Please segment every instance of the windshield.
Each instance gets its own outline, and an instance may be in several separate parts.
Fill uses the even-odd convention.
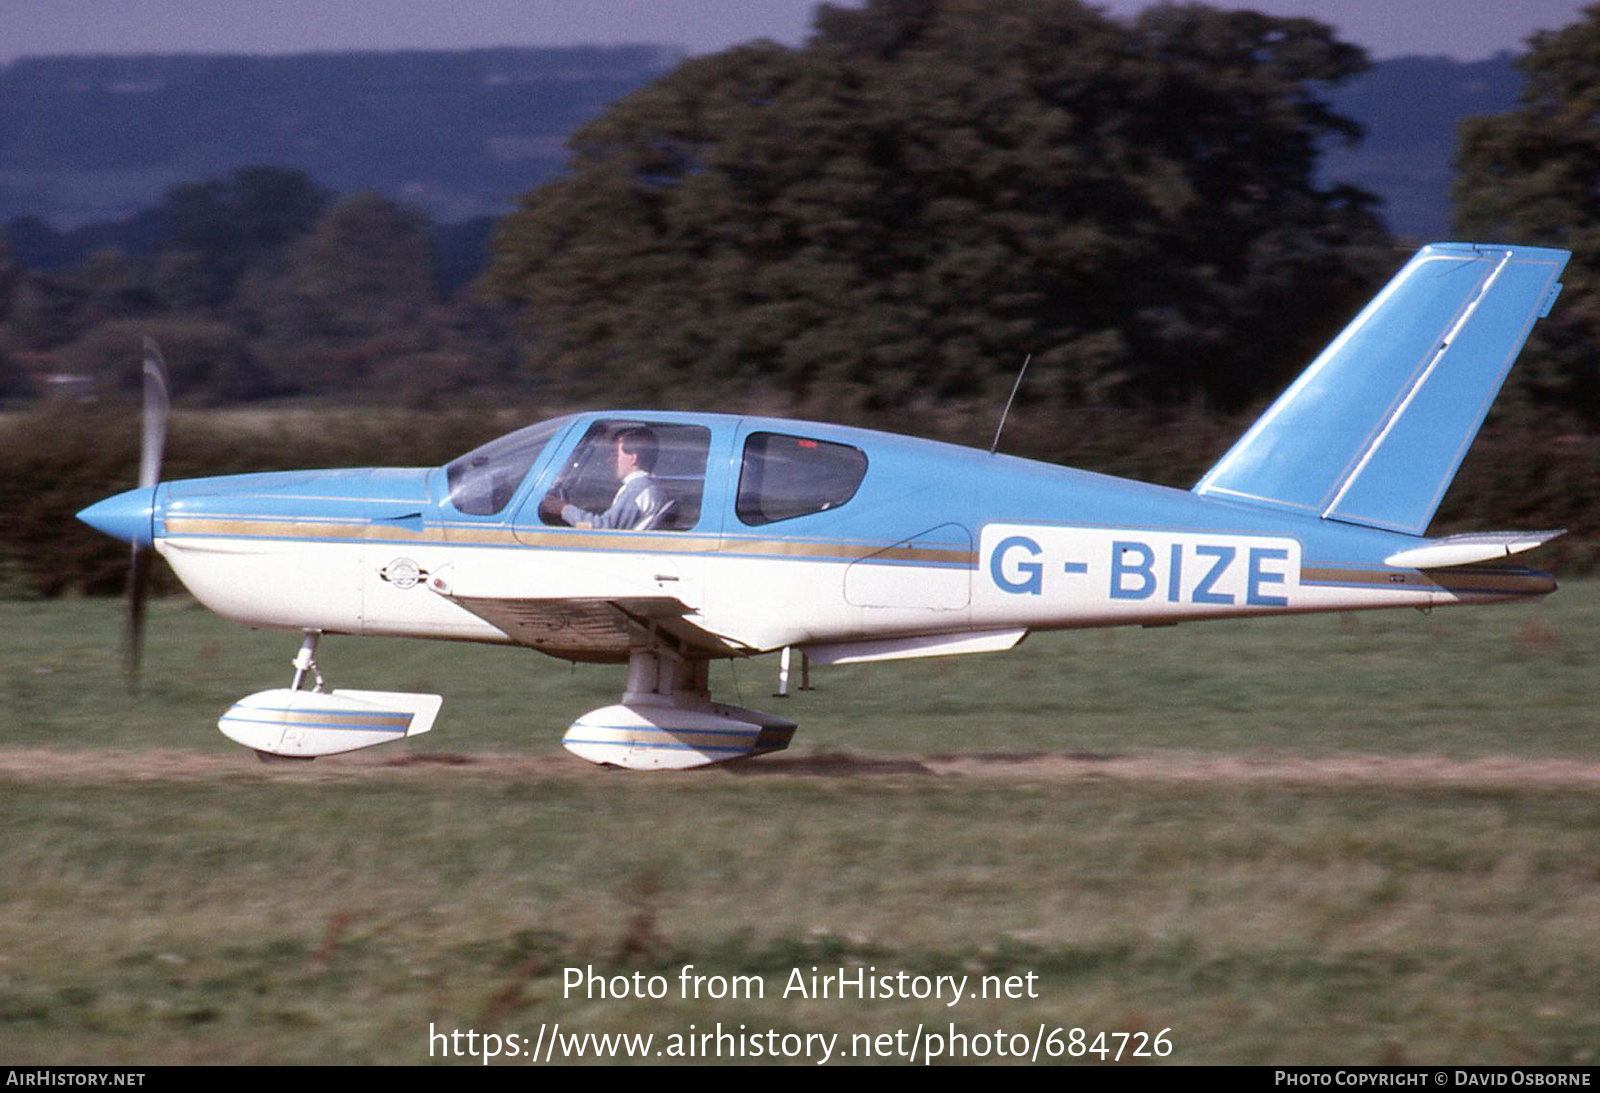
[[[517,489],[552,437],[568,424],[570,418],[559,418],[533,425],[493,440],[469,452],[446,466],[449,501],[460,512],[472,515],[493,515],[502,511],[510,502]]]

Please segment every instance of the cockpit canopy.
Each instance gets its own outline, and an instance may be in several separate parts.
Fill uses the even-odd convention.
[[[758,426],[796,426],[795,432],[759,427],[736,439],[740,418],[710,418],[703,422],[668,417],[607,415],[592,419],[575,442],[568,439],[558,467],[542,472],[540,519],[546,525],[561,525],[558,513],[568,506],[591,512],[604,511],[619,491],[615,452],[617,439],[627,433],[647,433],[654,451],[647,469],[656,488],[670,501],[669,510],[650,530],[687,530],[698,526],[710,476],[737,468],[737,482],[717,495],[732,498],[732,514],[743,525],[755,527],[837,509],[855,496],[865,476],[869,459],[861,447],[805,434],[802,423],[757,422]],[[507,509],[550,445],[579,419],[569,415],[531,425],[478,447],[445,466],[448,501],[460,514],[495,517]],[[737,442],[737,461],[727,457]]]

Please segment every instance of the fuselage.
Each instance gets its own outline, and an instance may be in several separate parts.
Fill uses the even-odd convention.
[[[145,533],[196,597],[219,614],[252,627],[529,644],[553,655],[589,660],[626,660],[628,640],[585,634],[558,614],[538,616],[545,640],[529,643],[460,605],[464,598],[524,603],[677,600],[695,626],[724,640],[730,656],[785,647],[917,650],[913,639],[932,637],[930,652],[965,635],[995,635],[996,648],[1030,630],[1168,623],[1229,616],[1452,604],[1543,595],[1556,587],[1549,575],[1511,564],[1410,568],[1385,561],[1425,539],[877,431],[760,417],[628,411],[581,414],[538,424],[441,467],[290,472],[177,481],[115,497],[85,512],[85,519],[126,538]],[[665,439],[660,487],[674,499],[670,523],[646,531],[569,527],[541,503],[557,489],[601,509],[617,483],[603,473],[605,440],[629,426],[644,426]]]

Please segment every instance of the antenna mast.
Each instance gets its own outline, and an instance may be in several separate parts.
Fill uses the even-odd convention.
[[[1001,416],[989,453],[995,455],[1004,425],[1031,360],[1031,352],[1026,357],[1020,369],[1012,390]]]

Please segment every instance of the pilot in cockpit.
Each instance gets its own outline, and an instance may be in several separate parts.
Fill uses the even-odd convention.
[[[659,445],[654,431],[645,427],[632,427],[620,431],[613,439],[615,454],[615,472],[620,485],[609,507],[601,514],[576,507],[554,492],[541,501],[541,514],[547,517],[557,517],[566,524],[579,528],[634,530],[653,530],[672,508],[672,501],[651,476],[657,460]]]

